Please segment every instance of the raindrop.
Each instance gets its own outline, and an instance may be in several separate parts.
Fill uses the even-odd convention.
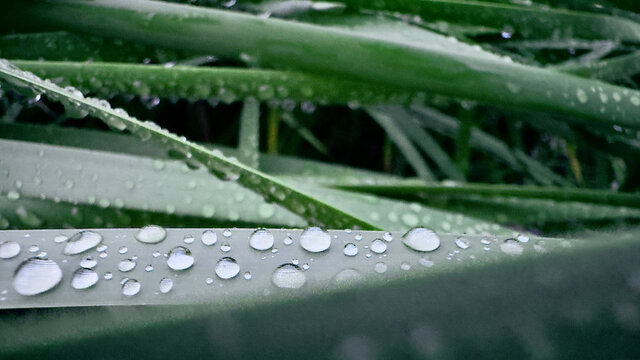
[[[300,246],[307,251],[314,253],[322,252],[328,250],[331,244],[331,238],[329,234],[321,228],[317,227],[310,227],[303,232],[300,237]]]
[[[80,268],[74,272],[72,277],[71,284],[74,289],[86,289],[94,285],[98,282],[99,278],[98,274],[94,271],[90,269]]]
[[[231,249],[231,247],[229,243],[224,243],[223,245],[222,243],[220,250],[221,248],[221,251],[225,252],[229,252]]]
[[[54,237],[54,242],[56,243],[60,243],[64,242],[68,240],[68,237],[64,235],[58,235]]]
[[[181,246],[177,246],[171,250],[168,257],[167,264],[171,269],[176,270],[184,270],[190,268],[194,263],[194,258],[191,254],[190,250],[186,248]]]
[[[244,274],[244,278],[247,280],[251,280],[252,278],[252,274],[249,272],[245,272]]]
[[[460,237],[455,240],[455,242],[456,246],[461,249],[465,249],[469,248],[470,244],[469,240],[462,237]]]
[[[377,254],[381,254],[385,252],[387,250],[387,246],[386,244],[383,240],[379,239],[374,239],[370,247],[371,251]]]
[[[104,259],[108,257],[108,254],[105,252],[103,252],[99,254],[99,257],[102,259]]]
[[[576,91],[576,95],[580,103],[585,103],[589,100],[585,91],[581,89],[579,89]]]
[[[265,229],[258,229],[252,233],[249,239],[249,243],[252,248],[258,250],[262,251],[270,249],[274,243],[274,237],[271,232]]]
[[[111,272],[106,272],[103,277],[104,277],[105,280],[111,280],[113,276]]]
[[[385,273],[387,270],[387,265],[383,262],[379,262],[375,264],[374,267],[375,272],[379,273],[380,274]]]
[[[357,270],[353,269],[345,269],[338,272],[335,276],[335,281],[338,283],[343,284],[354,283],[361,280],[363,278],[362,276]]]
[[[282,288],[299,288],[303,286],[306,281],[306,277],[299,267],[295,265],[291,264],[283,264],[277,268],[274,272],[272,276],[272,281],[277,287]]]
[[[303,265],[302,263],[302,269],[304,270],[308,270],[310,267],[308,263],[304,263]]]
[[[8,259],[12,258],[16,256],[20,253],[21,249],[20,245],[17,242],[11,241],[0,242],[0,259]]]
[[[118,267],[119,271],[124,272],[129,272],[133,270],[136,267],[137,263],[131,259],[126,259],[119,262]]]
[[[349,256],[356,256],[358,252],[358,250],[357,245],[356,245],[353,243],[347,243],[344,247],[343,251],[344,255]]]
[[[393,240],[392,236],[390,232],[385,232],[383,235],[383,240],[385,240],[387,242],[391,242]]]
[[[293,243],[293,239],[289,236],[287,236],[283,241],[284,245],[288,246],[292,244]]]
[[[515,256],[521,255],[523,252],[523,248],[521,244],[514,239],[506,239],[500,246],[501,251],[506,254],[510,255]]]
[[[92,257],[90,256],[88,256],[81,259],[80,264],[80,266],[87,269],[91,269],[95,267],[97,265],[97,261]]]
[[[223,235],[225,238],[229,238],[232,234],[232,232],[228,229],[227,229],[223,231]]]
[[[424,228],[414,228],[406,233],[403,237],[402,242],[408,247],[416,251],[424,252],[428,252],[436,250],[440,245],[440,238],[431,230]]]
[[[96,249],[96,251],[101,252],[103,252],[107,250],[108,248],[108,246],[103,244],[99,246]]]
[[[362,239],[362,235],[360,234],[356,234],[354,237],[355,240],[357,241],[361,241]]]
[[[122,248],[121,246],[118,252],[120,253],[118,254],[126,254],[128,252],[128,248],[126,246],[122,246]]]
[[[34,253],[39,251],[40,250],[38,246],[36,245],[31,245],[28,249],[28,251]]]
[[[195,241],[194,237],[190,235],[186,235],[183,240],[183,242],[187,244],[191,244]]]
[[[172,290],[173,286],[173,281],[169,278],[165,278],[162,278],[159,283],[159,288],[160,292],[164,294],[167,293]]]
[[[141,289],[141,285],[137,280],[133,279],[127,279],[122,285],[122,294],[126,296],[133,296],[139,293]]]
[[[233,278],[237,276],[240,272],[240,268],[235,259],[228,257],[224,257],[219,260],[216,265],[215,270],[216,275],[220,278],[225,280]]]
[[[516,238],[517,240],[518,241],[522,243],[526,243],[529,242],[530,238],[524,235],[520,235]]]
[[[161,254],[160,252],[156,250],[156,251],[153,252],[152,255],[154,258],[158,258]]]
[[[154,225],[149,225],[142,228],[136,232],[135,237],[139,241],[144,243],[153,244],[158,243],[162,241],[166,238],[166,230],[160,226]]]
[[[103,239],[102,235],[92,231],[82,231],[72,236],[67,242],[64,248],[63,253],[66,255],[74,255],[82,253],[91,249],[97,246],[101,243]]]
[[[485,238],[484,237],[481,241],[482,244],[486,245],[490,245],[491,243],[491,241]]]
[[[411,266],[410,264],[406,262],[402,262],[401,265],[401,269],[407,271],[405,270],[410,270]]]
[[[20,264],[14,275],[13,284],[14,289],[21,295],[29,296],[39,294],[54,288],[61,280],[63,275],[61,270],[57,263],[52,260],[40,258],[30,258]]]
[[[213,280],[214,282],[213,278],[209,277],[208,276],[205,280],[205,282],[208,286],[209,285],[213,284]]]
[[[434,262],[430,260],[423,258],[420,259],[420,264],[426,267],[432,267],[434,264]]]
[[[210,230],[206,230],[202,233],[201,238],[201,240],[205,245],[209,246],[214,245],[217,241],[217,235],[214,231]]]
[[[153,271],[154,267],[153,269],[153,265],[149,264],[145,266],[145,270],[146,272],[150,272]]]

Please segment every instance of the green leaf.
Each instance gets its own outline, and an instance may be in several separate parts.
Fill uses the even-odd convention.
[[[256,168],[259,166],[259,157],[260,133],[259,129],[260,125],[260,114],[259,103],[254,99],[250,98],[244,101],[240,121],[240,129],[238,149],[241,156],[239,159],[249,166]]]
[[[37,28],[68,29],[191,51],[216,51],[213,55],[234,58],[250,58],[262,66],[285,67],[313,73],[367,81],[411,91],[426,91],[459,98],[465,98],[498,105],[556,112],[593,122],[639,127],[640,92],[529,66],[521,65],[434,33],[422,30],[423,40],[427,38],[432,41],[412,41],[402,36],[382,38],[375,34],[368,36],[360,32],[259,17],[225,11],[143,0],[127,1],[106,1],[74,2],[59,1],[54,3],[35,2],[23,7],[20,2],[4,6],[2,14],[13,14],[3,20],[10,24],[12,18],[30,18]],[[629,23],[632,30],[613,31],[617,34],[635,34],[633,23]],[[618,101],[604,103],[598,100],[601,94]],[[314,46],[307,46],[301,51],[300,39]],[[102,21],[107,16],[110,22]]]

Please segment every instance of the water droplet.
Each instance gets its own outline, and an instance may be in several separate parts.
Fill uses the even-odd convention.
[[[118,252],[120,253],[118,254],[126,254],[128,252],[128,248],[126,246],[122,246],[122,248],[121,246]]]
[[[137,280],[133,279],[127,279],[122,285],[122,294],[126,296],[133,296],[139,293],[141,289],[141,285]]]
[[[126,259],[124,260],[123,260],[118,263],[118,267],[119,271],[124,272],[129,272],[133,270],[136,267],[137,263],[131,259]]]
[[[440,238],[431,230],[424,228],[414,228],[406,233],[403,237],[402,242],[408,247],[416,251],[424,252],[428,252],[436,250],[440,245]]]
[[[317,227],[310,227],[303,232],[300,237],[300,244],[304,250],[314,253],[321,252],[328,250],[331,244],[331,238],[329,234],[321,228]]]
[[[54,237],[54,242],[56,243],[60,243],[64,242],[68,240],[68,237],[64,235],[58,235]]]
[[[293,243],[293,239],[289,236],[287,236],[283,241],[284,245],[288,246],[292,244]]]
[[[343,251],[344,255],[349,256],[356,256],[358,252],[358,250],[357,245],[356,245],[353,243],[347,243],[344,247]]]
[[[227,229],[223,231],[223,235],[225,238],[229,238],[232,234],[232,232],[228,229]]]
[[[354,283],[360,281],[363,277],[357,270],[353,269],[345,269],[338,272],[335,276],[335,280],[337,283],[344,284]]]
[[[171,269],[176,270],[184,270],[190,268],[194,263],[195,259],[191,254],[190,250],[186,248],[181,246],[177,246],[170,251],[169,256],[167,260],[167,264]]]
[[[108,248],[108,246],[103,244],[99,246],[96,249],[96,251],[101,252],[103,252],[107,250]]]
[[[500,246],[501,251],[506,254],[510,255],[515,256],[521,255],[523,252],[523,248],[521,244],[514,239],[506,239]]]
[[[152,255],[154,258],[158,258],[161,254],[160,252],[156,250],[156,251],[153,252]]]
[[[235,259],[228,257],[224,257],[219,260],[216,265],[215,270],[216,275],[222,279],[230,279],[235,277],[240,273],[240,268]]]
[[[63,275],[61,270],[57,263],[52,260],[40,258],[30,258],[21,263],[15,273],[13,281],[13,287],[21,295],[29,296],[39,294],[47,291],[55,287],[61,280]]]
[[[410,270],[411,266],[410,264],[406,262],[402,262],[401,265],[401,269],[406,271],[409,270]]]
[[[28,249],[28,251],[34,253],[39,251],[40,250],[38,246],[36,245],[31,245]]]
[[[76,270],[73,274],[71,284],[74,289],[86,289],[94,285],[98,282],[99,278],[98,274],[94,271],[90,269],[81,268]]]
[[[12,190],[8,191],[6,196],[8,200],[16,200],[20,199],[20,195],[21,196],[19,192],[15,190]]]
[[[361,241],[363,237],[362,236],[361,234],[356,234],[354,237],[355,240],[357,241]]]
[[[88,256],[81,259],[80,264],[80,266],[87,269],[91,269],[95,267],[97,265],[97,261],[92,257],[90,256]]]
[[[270,249],[274,243],[274,236],[268,230],[264,229],[258,229],[251,234],[249,241],[250,246],[254,249],[262,251]]]
[[[150,272],[153,271],[154,267],[153,269],[153,265],[149,264],[145,266],[145,270],[146,272]]]
[[[209,285],[213,284],[213,280],[214,282],[213,278],[209,277],[208,276],[205,280],[205,282],[208,286]]]
[[[202,233],[201,238],[201,240],[205,245],[209,246],[214,245],[217,241],[217,235],[214,231],[210,230],[206,230]]]
[[[272,276],[272,281],[277,287],[282,288],[299,288],[303,286],[306,281],[306,277],[299,267],[293,264],[283,264],[277,268],[274,272]]]
[[[102,235],[92,231],[82,231],[75,234],[67,241],[63,251],[64,254],[69,255],[74,255],[82,253],[91,249],[97,246],[101,243],[103,239]]]
[[[105,280],[111,280],[113,276],[111,272],[106,272],[103,277],[104,277]]]
[[[372,243],[370,247],[371,251],[377,254],[381,254],[385,252],[387,250],[387,246],[385,242],[383,240],[379,239],[375,239]]]
[[[304,270],[308,270],[310,267],[311,266],[307,263],[303,263],[302,265],[302,269]]]
[[[102,259],[104,259],[108,257],[108,254],[105,252],[103,252],[99,254],[99,257]]]
[[[576,91],[576,95],[580,103],[585,103],[588,101],[588,97],[585,91],[581,89],[579,89]]]
[[[162,241],[166,238],[166,230],[160,226],[154,225],[149,225],[142,228],[136,232],[135,237],[138,241],[145,243],[152,244],[158,243]]]
[[[249,272],[245,272],[244,274],[244,278],[247,280],[251,280],[252,278],[252,274]]]
[[[387,265],[383,262],[379,262],[375,264],[374,267],[375,272],[379,273],[380,274],[385,273],[387,270]]]
[[[386,242],[391,242],[393,240],[392,236],[390,232],[385,232],[383,235],[383,240],[388,241]]]
[[[173,286],[173,281],[169,278],[165,278],[162,278],[159,283],[159,288],[160,292],[164,294],[167,293],[172,290]]]
[[[469,248],[470,244],[469,240],[462,237],[460,237],[455,240],[455,245],[461,249],[465,249]]]
[[[195,240],[193,236],[189,235],[185,235],[184,239],[183,237],[183,242],[187,244],[192,244]]]
[[[221,251],[225,252],[229,252],[231,249],[231,247],[229,243],[226,243],[222,244],[220,248],[221,250]]]
[[[485,238],[483,238],[482,240],[481,238],[481,243],[485,245],[490,245],[491,243],[491,241]]]
[[[8,259],[12,258],[16,256],[20,253],[21,249],[20,245],[16,242],[12,241],[5,241],[0,243],[0,259]]]
[[[529,237],[523,235],[519,235],[516,239],[518,239],[516,240],[522,243],[526,243],[529,242]]]

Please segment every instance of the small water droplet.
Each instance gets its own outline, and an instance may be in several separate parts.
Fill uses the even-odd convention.
[[[428,252],[436,250],[440,245],[440,237],[431,230],[424,228],[414,228],[406,233],[403,237],[402,242],[408,247],[416,251],[424,252]]]
[[[127,259],[123,260],[118,263],[118,267],[119,271],[124,272],[129,272],[133,270],[136,266],[137,264],[134,260],[130,259]]]
[[[307,270],[311,267],[310,266],[308,263],[303,263],[302,265],[302,269],[306,271]]]
[[[227,229],[223,231],[223,235],[225,238],[229,238],[232,234],[232,232],[228,229]]]
[[[41,258],[30,258],[21,263],[14,274],[13,285],[14,289],[21,295],[29,296],[39,294],[47,291],[55,287],[61,280],[63,275],[62,271],[55,261]]]
[[[461,237],[458,237],[455,241],[456,246],[461,249],[465,249],[469,248],[470,244],[469,240],[465,238]]]
[[[363,277],[357,270],[348,268],[349,269],[346,269],[342,270],[335,275],[335,281],[340,284],[348,284],[357,282],[363,279]]]
[[[128,248],[126,246],[122,246],[122,248],[121,246],[118,252],[120,253],[118,254],[126,254],[128,252]]]
[[[434,262],[430,260],[423,258],[420,259],[420,264],[426,267],[432,267],[434,264]]]
[[[108,246],[103,244],[99,246],[96,249],[96,251],[101,252],[103,252],[107,250],[108,248]]]
[[[383,240],[379,239],[374,239],[370,247],[371,251],[377,254],[381,254],[385,252],[387,250],[387,246],[386,244]]]
[[[139,293],[141,289],[141,285],[137,280],[133,279],[127,279],[122,285],[122,294],[126,296],[133,296]]]
[[[483,238],[482,240],[481,238],[481,243],[485,245],[490,245],[492,242],[489,240],[485,238]]]
[[[171,269],[176,270],[184,270],[190,268],[194,263],[195,259],[191,254],[190,250],[186,248],[181,246],[177,246],[170,251],[169,256],[167,260],[167,264]]]
[[[588,97],[585,91],[581,89],[579,89],[576,91],[576,95],[580,103],[585,103],[588,101]]]
[[[54,242],[56,243],[60,243],[64,242],[68,240],[68,237],[64,235],[58,235],[54,237]]]
[[[409,270],[410,270],[411,266],[410,264],[406,262],[402,262],[401,265],[401,269],[406,271]]]
[[[374,267],[375,272],[379,273],[380,274],[385,273],[387,270],[387,265],[383,262],[379,262],[375,264]]]
[[[16,256],[20,253],[21,249],[20,245],[17,242],[13,241],[5,241],[0,243],[0,259],[8,259],[12,258]]]
[[[306,278],[305,274],[301,271],[299,267],[293,264],[283,264],[278,267],[274,272],[272,276],[272,281],[277,287],[282,288],[299,288],[303,286],[306,282]]]
[[[160,226],[154,225],[147,225],[136,232],[135,237],[137,240],[143,243],[152,244],[158,243],[162,241],[166,238],[166,230]]]
[[[356,234],[354,237],[355,240],[357,241],[361,241],[363,237],[362,236],[361,234]]]
[[[222,279],[230,279],[236,277],[240,271],[240,267],[237,263],[235,259],[228,257],[224,257],[219,260],[216,265],[215,270],[216,275]]]
[[[328,250],[331,244],[331,238],[329,234],[321,228],[317,227],[310,227],[303,232],[300,237],[300,244],[304,250],[314,253],[321,252]]]
[[[103,252],[99,254],[99,257],[102,259],[104,259],[108,257],[108,254],[105,252]]]
[[[173,281],[169,278],[165,278],[167,277],[163,278],[162,278],[159,283],[159,291],[164,294],[169,292],[172,290],[173,286]]]
[[[183,242],[187,244],[192,244],[195,240],[193,236],[189,235],[185,235],[184,239],[183,237]]]
[[[80,264],[80,266],[87,269],[91,269],[95,267],[97,264],[97,260],[90,256],[88,256],[81,259]]]
[[[529,237],[528,237],[524,235],[520,235],[516,238],[517,240],[518,241],[522,243],[528,243],[529,241]]]
[[[244,278],[247,280],[251,280],[252,278],[252,274],[249,272],[245,272],[244,274]]]
[[[152,272],[154,268],[153,269],[153,265],[149,264],[145,266],[145,271],[148,272]]]
[[[28,251],[34,253],[39,251],[40,250],[38,246],[36,245],[31,245],[28,249]]]
[[[353,243],[347,243],[344,247],[343,251],[344,255],[349,256],[356,256],[358,252],[358,250],[357,245],[356,245]]]
[[[271,232],[265,229],[258,229],[252,233],[249,239],[249,243],[252,248],[258,250],[262,251],[270,249],[274,243],[274,237]]]
[[[71,284],[74,289],[86,289],[94,285],[98,282],[99,278],[98,274],[94,270],[84,268],[80,268],[74,272],[72,277]]]
[[[202,233],[201,238],[201,240],[205,245],[210,246],[214,245],[217,241],[217,235],[214,231],[210,230],[206,230]]]
[[[523,252],[523,248],[521,244],[514,239],[506,239],[500,246],[501,251],[506,254],[510,255],[515,256],[521,255]]]
[[[293,239],[289,236],[287,236],[283,241],[284,245],[288,246],[292,244],[293,243]]]
[[[208,277],[205,279],[205,283],[208,285],[209,285],[213,284],[214,280],[212,279],[214,278]]]
[[[383,240],[385,240],[387,242],[391,242],[393,240],[392,236],[390,232],[385,232],[383,235]]]
[[[103,238],[101,234],[91,231],[82,231],[75,234],[66,242],[63,252],[66,255],[76,255],[82,253],[91,249],[97,246],[102,242]]]
[[[158,258],[161,254],[160,252],[156,250],[156,251],[153,252],[152,255],[154,258]]]
[[[231,249],[231,247],[229,243],[223,243],[221,246],[221,251],[225,252],[229,252]]]
[[[113,276],[111,272],[106,272],[103,277],[104,277],[105,280],[111,280]]]

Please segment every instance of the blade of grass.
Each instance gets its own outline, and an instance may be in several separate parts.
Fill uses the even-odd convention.
[[[500,105],[558,112],[593,122],[614,123],[640,128],[640,92],[533,67],[517,64],[466,45],[458,43],[453,45],[450,39],[424,30],[420,31],[424,39],[431,38],[430,42],[407,41],[404,37],[383,36],[379,33],[368,36],[361,32],[273,19],[265,19],[238,13],[144,0],[126,1],[108,1],[74,2],[60,1],[54,3],[40,2],[3,4],[3,14],[13,14],[1,20],[11,24],[20,18],[30,18],[32,24],[39,28],[68,29],[187,50],[201,51],[216,50],[215,55],[238,58],[243,53],[263,66],[285,66],[303,71],[367,81],[414,91],[427,91]],[[611,98],[617,93],[622,101],[604,103],[594,100],[601,93]],[[313,45],[300,50],[300,38]],[[636,34],[633,29],[626,32]]]
[[[292,114],[288,112],[282,112],[281,117],[282,121],[297,132],[301,137],[315,149],[320,153],[326,156],[329,154],[329,149],[307,128],[300,124]]]
[[[599,61],[595,63],[582,63],[562,65],[555,67],[556,70],[580,76],[599,79],[609,81],[624,80],[640,73],[640,50],[629,54],[610,58]]]
[[[244,101],[240,119],[240,127],[238,151],[240,155],[240,160],[249,166],[257,169],[259,165],[259,159],[260,113],[259,102],[252,98],[249,98]]]

